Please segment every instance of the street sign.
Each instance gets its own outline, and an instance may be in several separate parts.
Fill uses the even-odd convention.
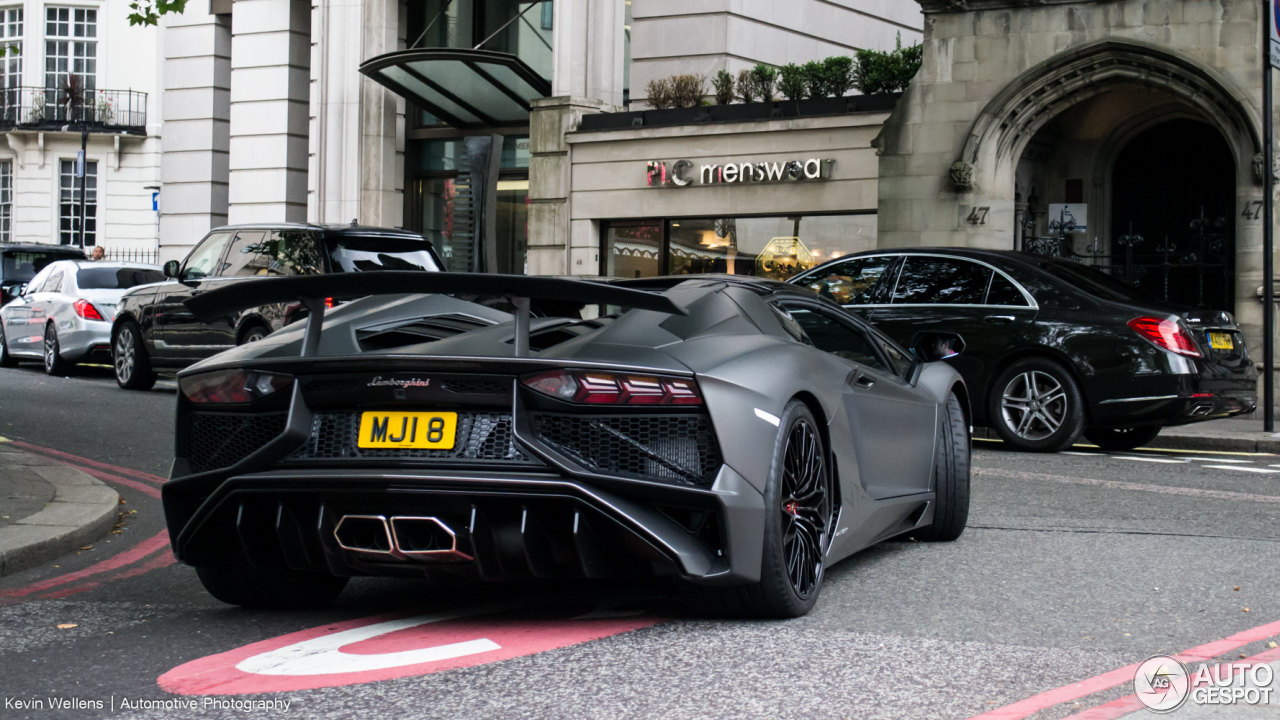
[[[158,205],[160,192],[158,191],[153,191],[151,195],[152,203],[152,211],[158,211],[159,209]]]
[[[78,152],[76,163],[76,178],[82,178],[85,174],[85,154],[83,150]]]
[[[1270,38],[1269,47],[1270,65],[1273,67],[1280,67],[1280,0],[1270,0],[1272,7],[1270,27]]]

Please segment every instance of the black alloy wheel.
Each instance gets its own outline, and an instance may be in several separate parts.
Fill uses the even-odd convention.
[[[46,374],[53,376],[64,376],[69,373],[72,364],[61,357],[60,346],[57,336],[56,328],[53,323],[49,323],[46,327],[43,344],[43,364]]]
[[[782,537],[788,577],[795,595],[803,601],[815,594],[823,576],[823,556],[831,530],[831,496],[820,436],[809,419],[801,417],[791,426],[784,453],[781,500]]]
[[[113,365],[118,386],[125,389],[138,390],[147,390],[154,386],[156,378],[145,349],[141,346],[139,330],[134,322],[124,322],[116,330],[112,345]]]
[[[1084,433],[1085,438],[1103,450],[1130,450],[1143,446],[1155,439],[1162,428],[1158,425],[1122,428],[1091,428]]]
[[[824,576],[825,555],[834,533],[836,494],[818,421],[808,407],[800,400],[791,400],[782,415],[764,495],[762,556],[760,580],[752,583],[728,587],[684,586],[687,604],[693,612],[718,617],[772,618],[781,619],[799,617],[809,612],[816,603]]]

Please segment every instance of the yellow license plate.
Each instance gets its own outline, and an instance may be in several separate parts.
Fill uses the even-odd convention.
[[[1233,340],[1231,335],[1227,333],[1209,332],[1208,335],[1210,346],[1214,349],[1225,350],[1229,350],[1233,349]]]
[[[457,412],[378,412],[362,412],[357,445],[363,449],[388,449],[392,448],[431,449],[450,449],[454,447],[457,422]]]

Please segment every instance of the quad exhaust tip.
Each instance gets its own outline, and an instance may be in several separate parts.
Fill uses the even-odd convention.
[[[346,515],[341,518],[334,530],[335,537],[340,547],[351,552],[383,556],[390,556],[394,554],[394,543],[385,516],[355,515]]]
[[[342,549],[353,553],[378,557],[431,562],[470,562],[472,557],[458,549],[456,532],[443,521],[434,517],[397,516],[389,519],[380,515],[345,515],[340,519],[334,531],[336,541]]]
[[[450,562],[464,562],[472,560],[472,557],[458,550],[456,533],[444,522],[434,517],[395,516],[390,519],[391,533],[397,553],[409,559]]]

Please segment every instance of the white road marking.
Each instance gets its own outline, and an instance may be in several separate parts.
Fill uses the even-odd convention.
[[[1203,465],[1202,467],[1207,468],[1242,471],[1258,473],[1275,473],[1280,472],[1280,470],[1276,470],[1263,468],[1247,467],[1228,465]]]
[[[758,408],[755,408],[754,412],[756,416],[768,422],[776,427],[780,426],[780,418]]]
[[[339,651],[342,647],[390,633],[458,616],[451,615],[422,616],[384,622],[313,638],[247,658],[236,665],[237,669],[248,673],[291,676],[332,674],[369,671],[461,657],[500,649],[499,645],[487,639],[478,639],[419,649],[375,654],[350,654]]]
[[[1099,453],[1091,452],[1069,451],[1058,451],[1062,454],[1081,456],[1097,456],[1102,455]]]
[[[1184,460],[1192,460],[1204,462],[1212,462],[1238,464],[1248,464],[1254,462],[1247,460],[1225,459],[1221,458],[1210,458],[1188,457],[1183,457]]]
[[[1168,464],[1188,464],[1188,461],[1182,460],[1144,457],[1138,456],[1133,456],[1113,455],[1109,457],[1116,459],[1121,459],[1148,462]]]

